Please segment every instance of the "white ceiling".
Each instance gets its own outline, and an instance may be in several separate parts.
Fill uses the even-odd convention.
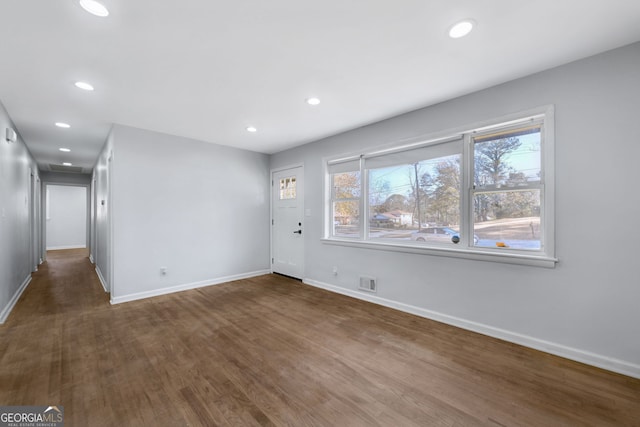
[[[73,0],[4,0],[0,2],[0,98],[42,169],[67,161],[90,171],[113,123],[137,127],[267,153],[272,153],[334,134],[640,40],[640,0],[332,0],[316,1],[294,0],[102,0],[111,12],[108,18],[90,16]],[[473,18],[478,26],[468,37],[455,40],[445,34],[451,25],[462,18]],[[72,86],[77,79],[93,83],[95,91],[86,93]],[[321,104],[313,108],[304,102],[310,96],[320,97]],[[72,127],[66,130],[54,127],[56,121],[68,122]],[[259,130],[250,134],[244,129],[251,124]],[[71,153],[60,153],[58,147],[70,147]]]

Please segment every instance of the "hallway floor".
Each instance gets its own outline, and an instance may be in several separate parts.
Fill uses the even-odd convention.
[[[63,405],[66,426],[72,426],[374,426],[640,426],[640,381],[397,311],[317,289],[275,274],[112,306],[84,250],[51,251],[4,325],[0,325],[0,405]]]

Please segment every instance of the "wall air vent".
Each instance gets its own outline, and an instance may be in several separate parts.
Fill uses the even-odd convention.
[[[375,278],[363,276],[360,277],[359,288],[357,289],[371,292],[376,292],[377,290],[377,285],[376,278]]]
[[[79,173],[84,173],[84,171],[82,167],[74,166],[66,166],[53,164],[49,164],[49,167],[50,171],[55,172]]]

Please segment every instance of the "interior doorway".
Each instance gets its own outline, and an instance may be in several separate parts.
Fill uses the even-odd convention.
[[[46,250],[87,248],[89,237],[88,228],[89,223],[88,210],[88,186],[48,184],[45,187],[45,246]]]

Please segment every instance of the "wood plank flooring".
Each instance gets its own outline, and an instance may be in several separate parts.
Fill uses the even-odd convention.
[[[51,251],[5,324],[0,326],[0,405],[64,405],[66,426],[537,426],[640,426],[640,381],[491,338],[318,289],[273,274],[111,307],[83,250]]]

